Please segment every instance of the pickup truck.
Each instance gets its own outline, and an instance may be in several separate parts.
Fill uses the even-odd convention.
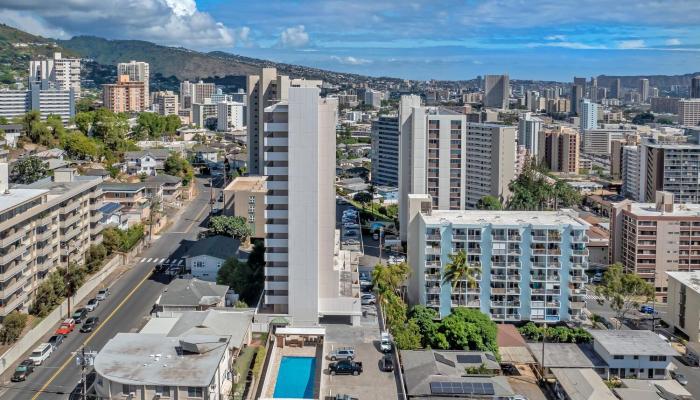
[[[55,333],[57,335],[61,335],[66,336],[75,329],[75,321],[72,319],[65,319],[61,324],[56,330]]]
[[[363,372],[362,362],[358,362],[349,360],[340,360],[340,361],[329,364],[330,375],[343,374],[351,374],[356,376]]]

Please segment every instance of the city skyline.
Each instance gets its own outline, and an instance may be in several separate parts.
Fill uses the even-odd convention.
[[[151,0],[130,4],[93,4],[76,0],[59,0],[48,5],[40,1],[2,2],[0,21],[43,36],[64,39],[77,35],[92,35],[113,39],[140,39],[171,46],[181,46],[200,51],[220,50],[242,55],[332,70],[399,78],[460,80],[490,73],[508,73],[512,78],[569,81],[572,76],[613,75],[680,74],[696,72],[692,66],[700,64],[700,30],[692,18],[700,11],[700,2],[680,1],[669,7],[650,1],[604,3],[598,0],[587,0],[579,4],[540,0],[534,5],[497,0],[479,3],[450,1],[434,4],[418,0],[407,4],[394,1],[372,2],[363,1],[353,2],[305,0],[293,2],[271,1],[260,3],[237,2],[233,4],[219,0]]]

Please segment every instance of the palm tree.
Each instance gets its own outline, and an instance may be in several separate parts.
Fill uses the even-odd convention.
[[[442,282],[444,284],[451,283],[453,291],[455,290],[460,283],[466,280],[469,288],[475,287],[477,283],[476,276],[481,272],[481,268],[477,265],[471,266],[467,260],[467,255],[464,250],[460,250],[456,253],[449,255],[450,261],[444,268]],[[465,307],[467,297],[465,294]]]

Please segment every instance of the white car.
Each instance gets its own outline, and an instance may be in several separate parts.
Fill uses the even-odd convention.
[[[90,312],[94,311],[97,307],[99,303],[98,299],[96,298],[92,298],[94,299],[89,300],[85,307],[89,312]]]
[[[380,338],[380,350],[385,353],[393,351],[392,350],[392,343],[388,332],[382,332]]]
[[[363,294],[361,297],[361,304],[364,305],[374,305],[376,302],[376,297],[372,294]]]
[[[109,289],[108,288],[104,288],[100,290],[99,290],[96,296],[96,298],[98,301],[102,301],[104,300],[108,297],[109,293]]]

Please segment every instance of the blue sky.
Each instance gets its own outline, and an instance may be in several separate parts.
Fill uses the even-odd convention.
[[[116,0],[96,2],[84,0],[0,0],[0,21],[45,36],[64,38],[83,33],[116,39],[140,39],[202,51],[221,50],[238,54],[341,71],[415,79],[468,79],[488,73],[508,73],[514,78],[570,81],[572,76],[659,74],[680,74],[700,71],[700,0],[481,0],[350,0]]]

